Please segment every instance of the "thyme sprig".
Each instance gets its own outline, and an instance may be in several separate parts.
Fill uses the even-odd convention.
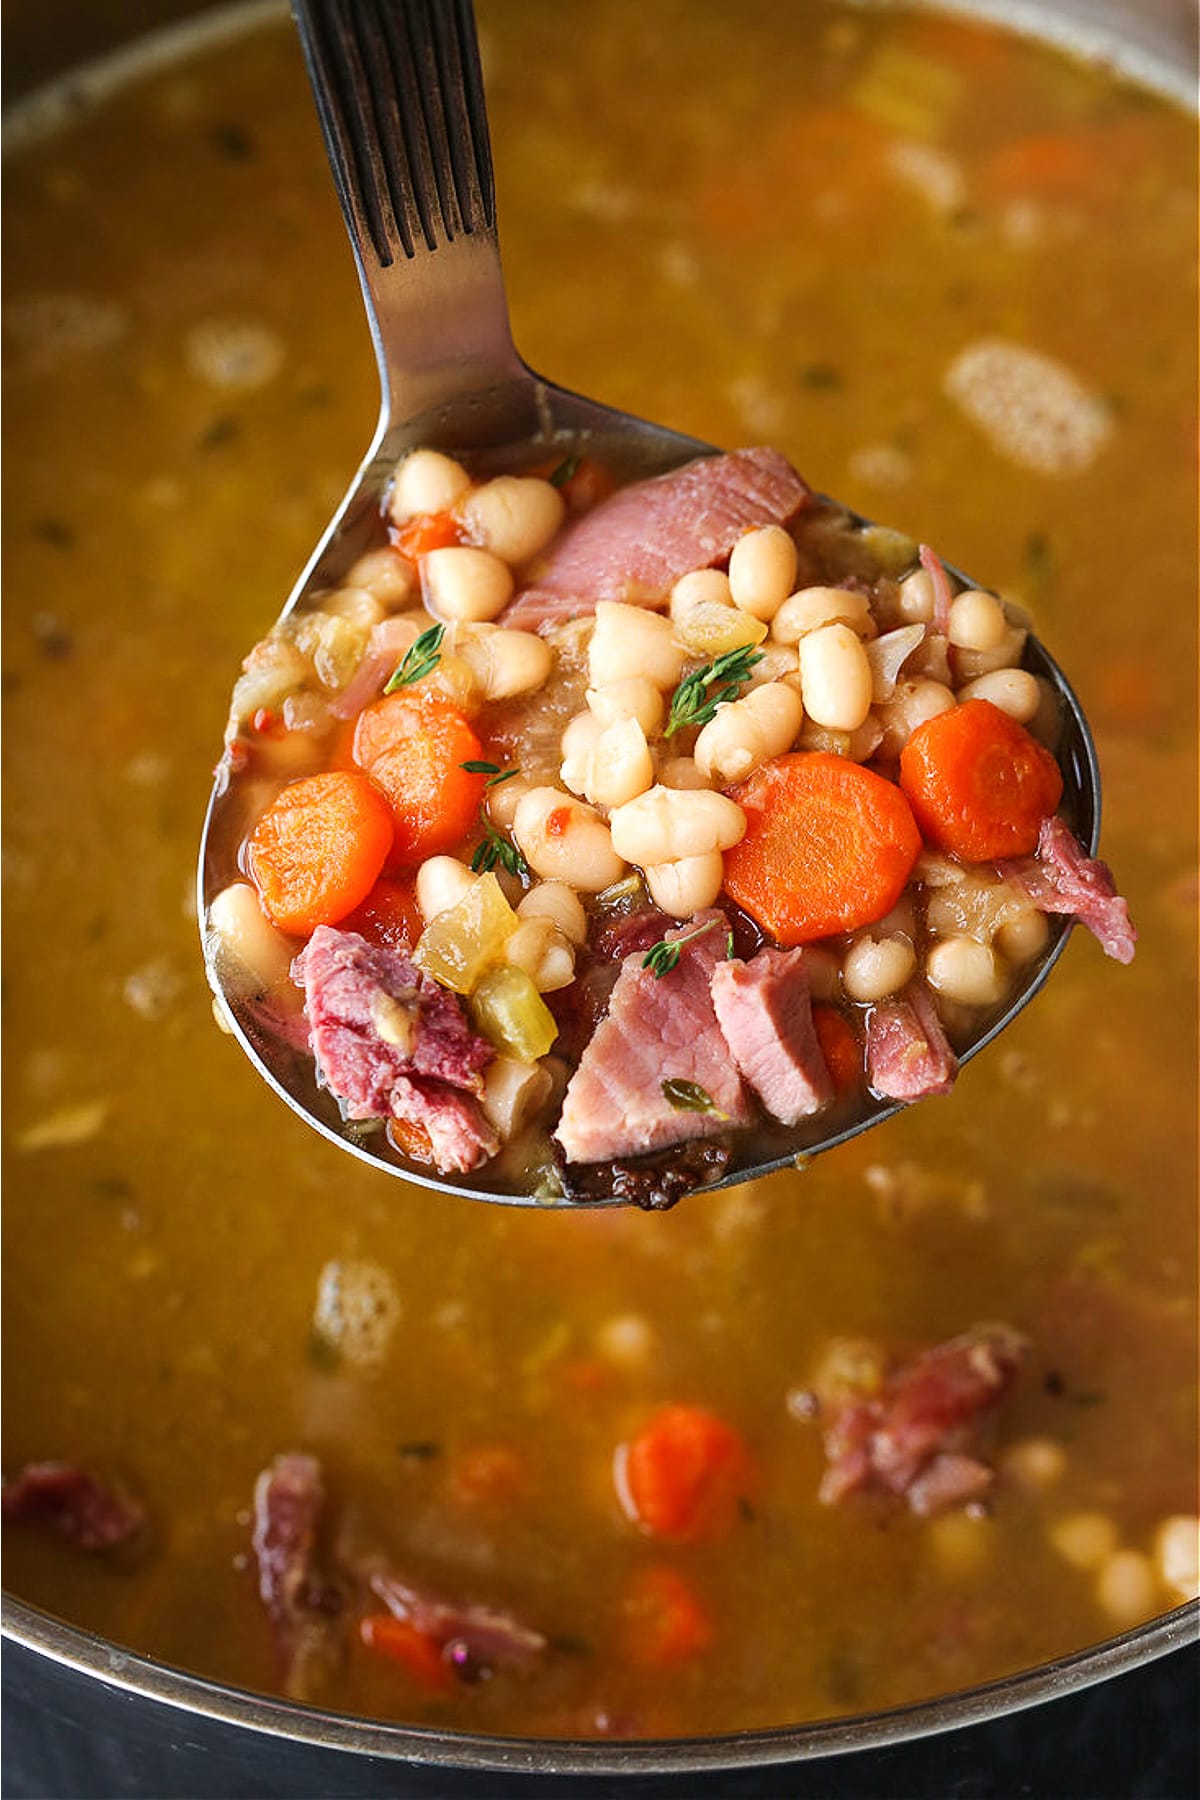
[[[446,628],[443,623],[438,623],[421,633],[411,646],[387,682],[383,691],[386,696],[403,687],[414,684],[430,674],[440,660],[441,648]]]
[[[668,1078],[661,1082],[661,1091],[668,1104],[677,1110],[708,1114],[724,1121],[729,1120],[729,1115],[717,1107],[710,1094],[699,1084],[680,1078]]]
[[[515,766],[504,769],[494,763],[483,760],[468,760],[460,763],[459,767],[466,772],[485,774],[490,778],[485,782],[485,787],[491,788],[509,780],[519,773],[519,768]]]
[[[656,979],[661,979],[676,967],[683,947],[714,929],[722,921],[713,919],[672,941],[664,939],[657,942],[643,955],[642,966],[651,970]]]
[[[681,729],[707,724],[715,715],[717,707],[736,698],[741,685],[748,679],[753,668],[763,659],[762,653],[749,644],[725,653],[686,676],[674,693],[665,734],[668,738]]]
[[[568,456],[550,473],[548,480],[556,489],[564,486],[572,479],[579,469],[581,459],[579,455],[573,454]]]
[[[518,877],[528,873],[528,866],[520,851],[489,824],[484,821],[484,837],[473,854],[470,865],[473,872],[481,874],[491,871],[499,864],[507,873]]]

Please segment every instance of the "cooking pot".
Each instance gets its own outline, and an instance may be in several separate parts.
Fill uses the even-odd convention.
[[[701,1792],[730,1795],[990,1794],[994,1793],[1163,1795],[1190,1790],[1196,1767],[1197,1602],[1191,1603],[1100,1646],[984,1687],[887,1713],[722,1737],[662,1742],[534,1742],[437,1731],[352,1719],[221,1686],[135,1655],[14,1599],[4,1609],[5,1775],[9,1793],[25,1795],[267,1795],[484,1794]],[[958,0],[957,8],[1053,41],[1081,46],[1192,105],[1195,95],[1194,10],[1186,0]],[[97,6],[90,0],[9,8],[5,95],[11,100],[53,78],[63,66],[111,50],[135,34],[196,12],[185,0]]]

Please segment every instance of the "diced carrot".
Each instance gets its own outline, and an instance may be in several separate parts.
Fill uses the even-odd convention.
[[[1078,193],[1086,189],[1093,175],[1091,148],[1085,136],[1077,130],[1042,133],[1021,137],[993,155],[988,165],[988,175],[997,188],[1006,193],[1034,193],[1043,196],[1050,193]]]
[[[586,456],[579,458],[573,472],[560,483],[560,491],[570,514],[588,510],[614,492],[617,484],[613,472],[598,460]]]
[[[395,827],[394,863],[400,867],[414,867],[430,855],[453,848],[475,825],[484,793],[486,776],[463,769],[462,764],[483,758],[480,741],[460,711],[438,696],[399,692],[370,704],[358,717],[353,742],[353,758],[382,791],[391,808]]]
[[[248,866],[268,918],[282,931],[305,937],[321,924],[335,925],[363,901],[375,883],[392,849],[393,820],[385,798],[362,773],[346,771],[328,771],[293,782],[284,788],[259,819],[248,845]]]
[[[613,1384],[613,1371],[611,1365],[597,1357],[580,1357],[562,1364],[560,1372],[563,1383],[575,1392],[582,1394],[592,1394],[601,1392]]]
[[[509,1501],[526,1486],[526,1467],[517,1450],[506,1444],[483,1444],[470,1447],[456,1458],[447,1475],[447,1488],[450,1498],[459,1504],[467,1507],[490,1506]]]
[[[618,1496],[627,1515],[650,1534],[681,1542],[718,1536],[733,1523],[751,1480],[751,1461],[740,1433],[713,1412],[695,1405],[676,1403],[661,1407],[632,1439],[618,1448],[613,1466]]]
[[[364,1615],[359,1627],[361,1641],[370,1650],[399,1664],[415,1684],[430,1694],[446,1694],[455,1686],[454,1670],[443,1658],[441,1645],[434,1638],[408,1621],[386,1613]]]
[[[696,1659],[712,1644],[714,1633],[711,1617],[689,1582],[676,1570],[665,1564],[653,1564],[636,1571],[623,1595],[625,1649],[631,1663],[645,1670],[664,1670]]]
[[[899,899],[921,848],[921,836],[907,800],[894,783],[844,758],[821,752],[795,752],[766,763],[730,795],[746,811],[747,829],[742,842],[726,853],[724,886],[729,895],[782,945],[797,945],[863,926],[883,917]]]
[[[410,561],[417,562],[420,557],[435,549],[453,546],[461,542],[461,532],[453,512],[445,511],[437,513],[416,515],[392,532],[393,547]]]
[[[379,879],[361,904],[341,922],[344,929],[357,932],[371,942],[404,951],[412,950],[423,929],[423,920],[416,900],[415,887],[412,880],[384,876]]]
[[[924,722],[911,735],[900,756],[900,783],[924,836],[935,847],[968,861],[988,861],[1031,854],[1035,850],[1042,821],[1054,812],[1062,796],[1063,778],[1054,757],[1020,724],[986,700],[973,700]]]
[[[821,1003],[812,1008],[813,1024],[836,1094],[840,1095],[861,1085],[863,1070],[863,1052],[852,1025],[842,1012],[832,1005]]]
[[[425,1127],[415,1122],[394,1117],[388,1120],[386,1127],[387,1136],[397,1150],[414,1162],[431,1165],[436,1160],[431,1137]]]

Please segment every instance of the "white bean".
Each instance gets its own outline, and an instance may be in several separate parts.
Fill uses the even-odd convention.
[[[580,947],[586,942],[588,926],[586,912],[573,889],[562,882],[546,881],[536,885],[524,895],[517,907],[518,916],[522,918],[546,918],[556,925],[566,938]]]
[[[654,1328],[643,1315],[634,1313],[611,1315],[595,1332],[596,1351],[606,1360],[626,1370],[636,1372],[646,1368],[655,1352],[657,1339]]]
[[[735,543],[729,562],[729,584],[735,605],[763,621],[771,621],[795,587],[798,561],[796,543],[782,526],[772,524],[748,531]]]
[[[699,771],[716,785],[723,786],[742,780],[766,761],[790,749],[800,729],[804,712],[800,695],[790,686],[778,681],[752,690],[741,698],[718,707],[712,720],[702,728],[693,753]]]
[[[933,944],[927,953],[926,972],[929,983],[947,999],[967,1005],[989,1005],[1000,999],[1006,987],[1004,966],[991,947],[967,936],[953,936]]]
[[[480,1103],[486,1116],[503,1140],[511,1139],[548,1104],[553,1088],[553,1075],[539,1063],[528,1063],[497,1054],[488,1064],[484,1072]]]
[[[441,619],[474,622],[493,620],[502,610],[513,593],[513,577],[507,565],[488,551],[468,546],[449,546],[430,551],[420,559],[420,571],[425,601],[432,611]]]
[[[346,585],[322,598],[320,610],[324,613],[346,620],[350,624],[368,632],[384,619],[386,609],[376,596],[364,587]]]
[[[686,919],[714,904],[723,884],[724,866],[720,850],[665,863],[647,865],[644,871],[647,887],[656,906],[677,919]]]
[[[588,688],[585,697],[588,707],[605,726],[627,719],[635,719],[648,738],[662,725],[665,710],[663,696],[659,688],[647,678],[635,676],[600,687]]]
[[[662,691],[677,686],[684,662],[684,650],[675,643],[671,621],[646,609],[617,602],[602,602],[596,605],[594,627],[588,649],[589,686],[597,688],[634,677],[647,678]]]
[[[1074,1567],[1085,1571],[1098,1569],[1117,1548],[1118,1532],[1114,1521],[1109,1515],[1098,1511],[1081,1511],[1060,1517],[1049,1529],[1049,1540],[1060,1555]]]
[[[499,476],[472,490],[460,503],[456,512],[471,541],[514,566],[521,565],[546,548],[562,524],[566,508],[560,492],[549,482],[535,477]]]
[[[818,945],[805,946],[803,964],[812,1000],[832,1002],[838,1000],[840,985],[840,964],[836,952],[826,946]]]
[[[775,641],[787,645],[797,644],[806,634],[833,623],[842,622],[861,636],[874,636],[875,630],[868,597],[856,591],[822,586],[803,588],[785,600],[772,621],[771,635]]]
[[[486,804],[489,821],[502,830],[511,829],[519,801],[533,789],[534,783],[524,776],[518,775],[486,789]]]
[[[626,719],[604,727],[589,754],[585,794],[591,803],[610,809],[628,803],[651,787],[654,781],[654,761],[641,726],[635,719]]]
[[[884,731],[880,746],[886,756],[897,757],[914,731],[928,719],[952,709],[957,702],[951,689],[939,681],[923,680],[898,681],[893,697],[875,710]]]
[[[592,712],[584,712],[573,717],[564,728],[560,742],[562,757],[560,772],[562,781],[576,795],[585,795],[588,785],[592,754],[605,728]]]
[[[1026,670],[1017,668],[1007,668],[986,673],[966,683],[958,692],[959,702],[965,702],[974,699],[985,699],[1021,724],[1027,724],[1038,712],[1041,701],[1041,694],[1037,678]]]
[[[366,553],[353,564],[346,578],[347,585],[365,589],[390,612],[410,602],[416,595],[417,578],[411,563],[391,547],[384,547]]]
[[[1002,606],[992,595],[980,590],[968,589],[954,598],[949,609],[948,634],[950,643],[957,648],[982,652],[993,651],[1003,642],[1008,629],[1008,622]]]
[[[614,811],[610,820],[613,846],[620,856],[643,867],[707,854],[734,847],[745,835],[746,821],[741,808],[723,795],[704,790],[677,790],[659,785]]]
[[[935,601],[932,578],[926,570],[920,569],[907,577],[900,583],[896,601],[896,610],[899,617],[904,623],[931,623],[934,617]]]
[[[455,631],[454,650],[474,670],[485,700],[496,700],[534,691],[544,685],[554,667],[554,652],[546,640],[530,632],[485,624],[462,625]]]
[[[744,686],[743,692],[776,681],[786,681],[799,692],[799,658],[795,648],[772,642],[768,639],[759,645],[758,649],[761,660],[754,665]]]
[[[832,729],[851,732],[863,724],[871,708],[873,685],[871,667],[861,640],[849,626],[843,623],[831,623],[808,633],[799,640],[800,678],[804,710],[816,724]]]
[[[569,985],[574,980],[575,966],[574,946],[550,918],[526,917],[520,921],[505,944],[505,960],[528,975],[539,992],[555,991]]]
[[[442,453],[428,449],[416,449],[397,464],[387,502],[389,518],[398,525],[417,515],[442,512],[450,508],[471,485],[470,477],[458,462]]]
[[[1200,1520],[1194,1515],[1174,1515],[1162,1521],[1155,1535],[1154,1546],[1156,1564],[1163,1583],[1182,1599],[1195,1598],[1200,1588]]]
[[[563,881],[582,892],[598,892],[620,880],[626,869],[625,859],[615,848],[613,838],[605,821],[591,808],[553,788],[539,786],[523,795],[516,809],[512,829],[518,845],[533,871],[545,880]]]
[[[294,946],[266,918],[255,889],[247,882],[234,882],[214,898],[208,910],[208,926],[220,939],[221,954],[231,957],[255,986],[268,989],[286,976],[294,954]]]
[[[1026,630],[1013,626],[1006,629],[998,644],[986,650],[980,650],[962,647],[955,650],[954,666],[956,681],[961,685],[997,670],[1017,667],[1021,661],[1027,636]]]
[[[1096,1598],[1115,1624],[1121,1627],[1129,1627],[1147,1618],[1157,1610],[1157,1584],[1153,1566],[1148,1557],[1137,1550],[1121,1549],[1113,1553],[1099,1569],[1096,1579]]]
[[[418,869],[415,886],[418,906],[424,920],[428,922],[442,912],[459,903],[475,884],[478,878],[466,864],[449,855],[436,855],[425,860]]]
[[[836,731],[806,720],[798,740],[798,747],[807,751],[819,751],[844,757],[851,762],[865,762],[874,754],[883,737],[883,727],[873,714],[869,714],[861,726],[852,732]]]
[[[1049,938],[1049,926],[1046,917],[1037,908],[1029,907],[1004,922],[998,927],[995,938],[996,947],[1010,964],[1023,966],[1036,958],[1045,948]]]
[[[905,937],[876,937],[867,932],[854,940],[846,954],[842,972],[846,992],[851,999],[861,1002],[879,1001],[897,992],[907,984],[915,970],[916,956],[912,945]]]
[[[701,569],[689,572],[676,581],[671,590],[669,606],[669,615],[673,621],[678,621],[694,607],[703,604],[718,604],[732,609],[733,603],[730,579],[724,572],[714,569]]]

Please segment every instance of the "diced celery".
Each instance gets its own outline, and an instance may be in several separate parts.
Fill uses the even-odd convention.
[[[694,655],[710,659],[736,649],[759,644],[767,635],[767,626],[747,612],[719,601],[702,600],[685,610],[675,623],[674,634],[677,642]]]
[[[476,1028],[503,1053],[525,1062],[533,1062],[550,1051],[558,1032],[556,1021],[528,974],[511,966],[500,966],[484,975],[472,994],[471,1009]]]
[[[506,944],[519,921],[506,900],[495,875],[489,872],[478,879],[460,902],[436,915],[424,929],[413,953],[413,960],[423,972],[443,985],[463,995],[471,994],[487,971],[503,960]]]

